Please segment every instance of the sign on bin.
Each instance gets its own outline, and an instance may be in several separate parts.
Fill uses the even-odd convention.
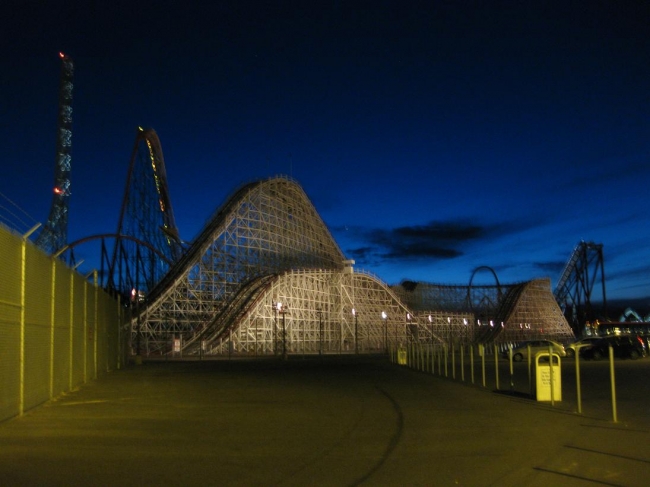
[[[535,355],[536,383],[536,395],[537,401],[561,401],[561,373],[560,356],[557,354],[551,354],[552,360],[549,360],[549,352],[540,352]],[[552,376],[553,387],[551,390],[551,377]],[[540,363],[540,359],[544,359],[544,361]]]

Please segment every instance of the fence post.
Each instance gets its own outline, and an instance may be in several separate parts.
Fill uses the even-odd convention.
[[[73,369],[74,363],[73,352],[74,342],[73,338],[74,316],[74,272],[70,272],[70,287],[69,291],[70,295],[69,304],[69,360],[68,389],[70,392],[73,388]]]
[[[98,294],[97,275],[97,271],[95,271],[94,278],[94,321],[93,344],[93,357],[94,367],[93,378],[97,380],[98,374],[97,370],[98,366],[98,315],[99,317],[98,308]]]
[[[499,378],[498,357],[498,349],[497,344],[494,344],[494,348],[495,364],[495,381],[496,389],[498,392],[499,388]]]
[[[444,359],[445,373],[445,377],[448,377],[448,351],[446,343],[444,346],[444,353],[445,355]]]
[[[451,351],[452,367],[452,377],[455,381],[456,377],[456,370],[455,351],[455,345],[452,341]]]
[[[479,350],[481,358],[482,370],[482,386],[486,388],[486,380],[485,351],[485,347],[483,344],[479,344]]]
[[[614,359],[614,352],[611,343],[608,348],[609,354],[610,370],[611,392],[612,407],[613,421],[615,424],[617,421],[617,412],[616,393],[615,382]]]
[[[18,416],[22,416],[24,412],[24,391],[25,369],[25,338],[26,316],[26,311],[25,307],[26,301],[26,282],[27,240],[32,233],[40,227],[40,223],[30,229],[27,233],[22,236],[21,249],[21,266],[20,289],[20,321],[19,366],[19,395]]]
[[[85,384],[87,381],[87,341],[88,319],[87,320],[88,312],[88,283],[86,279],[84,279],[83,312],[83,383]]]
[[[20,323],[19,356],[19,396],[18,415],[22,417],[24,410],[24,391],[25,369],[25,340],[26,312],[25,308],[26,298],[26,252],[27,240],[25,236],[21,243],[21,265],[20,288]]]
[[[121,331],[123,322],[123,311],[121,305],[121,297],[118,293],[118,298],[117,300],[118,304],[117,327],[117,347],[116,367],[119,371],[121,368],[123,358],[122,343]]]
[[[472,385],[473,384],[475,383],[474,372],[474,360],[473,345],[470,345],[469,349],[470,359],[471,380]]]
[[[464,364],[464,345],[460,344],[460,359],[461,377],[461,381],[464,382],[465,381]]]
[[[50,300],[51,298],[50,309],[50,357],[49,370],[50,374],[49,379],[50,380],[49,387],[49,397],[51,401],[54,396],[54,343],[55,331],[56,293],[56,258],[52,257],[51,293]]]

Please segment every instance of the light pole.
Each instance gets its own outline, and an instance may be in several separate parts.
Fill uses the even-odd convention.
[[[286,317],[286,312],[283,308],[280,312],[282,315],[282,324],[283,342],[282,346],[283,352],[283,359],[286,359],[287,355],[286,348],[286,320],[285,315]]]
[[[282,303],[277,303],[277,308],[282,317],[282,358],[286,360],[287,359],[286,340],[286,316],[287,310],[286,306],[283,306]]]
[[[133,287],[131,294],[131,300],[134,301],[135,299],[135,305],[137,324],[136,347],[136,357],[135,359],[136,365],[140,365],[142,363],[141,350],[141,322],[139,310],[139,302],[136,289]]]
[[[429,315],[428,318],[430,324],[431,340],[431,352],[432,370],[433,372],[433,367],[434,347],[434,339],[433,324],[433,320],[431,315]]]
[[[278,352],[277,347],[277,338],[278,316],[278,311],[281,306],[281,303],[273,303],[274,315],[274,323],[272,336],[273,344],[273,355],[277,355]]]
[[[411,338],[411,330],[410,325],[411,317],[410,313],[407,313],[406,316],[407,320],[406,327],[405,333],[406,331],[406,336],[409,342],[412,341]]]
[[[356,308],[352,308],[352,313],[354,317],[354,332],[355,350],[355,354],[358,354],[358,334],[357,315],[358,315],[355,309]]]
[[[387,330],[387,315],[384,310],[383,312],[382,310],[381,315],[381,316],[384,322],[384,343],[385,353],[388,354]]]
[[[464,326],[463,331],[463,336],[464,340],[466,343],[469,342],[471,343],[471,337],[469,337],[468,320],[465,318],[463,318],[463,322]]]
[[[322,336],[323,332],[322,319],[322,310],[318,307],[317,312],[319,319],[319,355],[322,355]]]

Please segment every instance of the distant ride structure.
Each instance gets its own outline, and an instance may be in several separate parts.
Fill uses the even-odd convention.
[[[598,293],[597,284],[600,284],[600,297],[602,301],[602,314],[607,317],[607,306],[603,249],[603,245],[592,242],[581,241],[574,249],[563,271],[554,291],[554,296],[576,335],[582,334],[586,323],[594,321],[600,317],[596,314],[593,303]]]
[[[59,94],[55,175],[53,193],[49,216],[44,226],[36,238],[36,245],[49,254],[53,254],[67,245],[68,215],[68,204],[71,192],[71,184],[70,175],[72,158],[71,154],[72,144],[72,110],[74,65],[72,59],[67,55],[61,52],[59,56],[61,60],[61,68]]]
[[[153,129],[138,127],[128,169],[125,189],[116,232],[112,254],[108,259],[106,285],[110,289],[134,296],[148,293],[164,276],[169,270],[172,263],[179,259],[183,252],[182,246],[172,207],[163,152],[158,135]]]
[[[100,262],[96,277],[101,286],[115,295],[120,295],[123,301],[136,301],[136,296],[143,297],[163,278],[174,262],[180,258],[184,251],[176,224],[170,197],[164,158],[159,138],[154,130],[138,127],[126,177],[126,183],[116,231],[87,236],[65,245],[52,255],[64,258],[72,265],[76,265],[75,248],[92,241],[100,241]]]

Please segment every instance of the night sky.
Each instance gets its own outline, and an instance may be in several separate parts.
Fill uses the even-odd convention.
[[[72,161],[68,241],[95,234],[115,232],[137,126],[155,128],[162,142],[175,218],[184,240],[191,241],[219,205],[241,184],[275,175],[290,175],[303,187],[346,255],[359,267],[394,285],[404,279],[467,285],[476,266],[492,266],[503,284],[549,276],[554,287],[573,249],[581,240],[603,244],[608,299],[650,297],[650,1],[287,1],[55,1],[4,0],[0,9],[0,145],[0,220],[22,231],[48,218],[54,179],[60,50],[75,60]],[[92,261],[81,246],[75,256]],[[493,284],[489,274],[473,282]]]

